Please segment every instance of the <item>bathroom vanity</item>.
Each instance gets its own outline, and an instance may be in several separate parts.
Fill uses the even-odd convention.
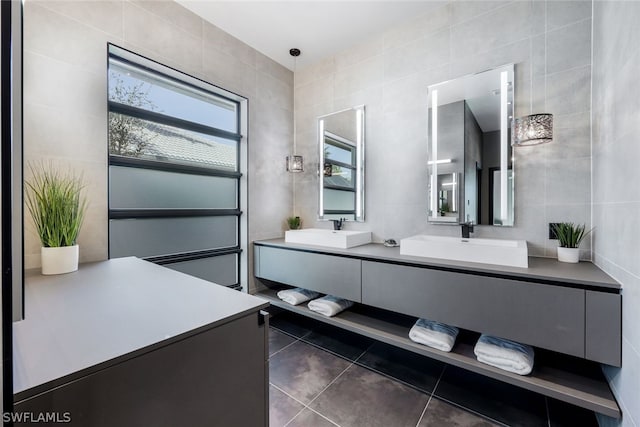
[[[14,400],[16,413],[54,414],[59,421],[69,417],[73,426],[234,426],[268,426],[268,321],[266,312],[261,311],[269,305],[264,300],[131,257],[82,265],[77,272],[55,276],[28,275],[25,289],[26,319],[14,324]]]
[[[277,306],[479,373],[613,417],[620,417],[620,410],[599,368],[599,363],[621,366],[621,286],[591,263],[567,264],[551,259],[529,257],[529,268],[511,267],[401,255],[399,249],[370,244],[348,249],[341,249],[286,243],[281,239],[254,242],[255,275],[268,288],[258,294]],[[481,332],[536,346],[536,363],[531,376],[520,376],[477,362],[472,349]],[[279,300],[275,292],[284,285],[297,286],[348,299],[358,303],[355,308],[330,319],[310,311],[304,305],[292,306]],[[452,352],[447,353],[414,343],[408,337],[408,331],[418,316],[457,326],[463,330]]]

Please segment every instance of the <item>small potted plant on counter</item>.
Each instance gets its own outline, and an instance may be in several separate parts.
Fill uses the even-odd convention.
[[[54,169],[52,165],[43,163],[36,167],[29,165],[33,177],[25,182],[26,203],[42,245],[41,252],[42,274],[46,275],[67,273],[78,269],[79,248],[77,239],[84,217],[87,205],[86,199],[81,194],[84,185],[81,177],[68,172],[64,174]]]
[[[553,225],[554,231],[559,241],[560,245],[557,250],[558,256],[558,260],[562,262],[575,263],[579,262],[579,246],[582,241],[592,230],[585,231],[586,228],[584,224],[564,223],[558,223]]]
[[[290,230],[296,230],[301,228],[301,220],[299,216],[294,216],[296,217],[288,217],[287,220],[287,224]]]

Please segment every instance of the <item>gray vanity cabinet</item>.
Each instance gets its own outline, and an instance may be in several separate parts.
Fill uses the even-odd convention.
[[[255,277],[336,295],[353,301],[407,315],[435,320],[480,333],[485,333],[529,344],[541,348],[615,366],[621,366],[621,323],[622,301],[619,285],[590,263],[568,264],[549,259],[530,258],[530,268],[510,272],[481,270],[473,265],[451,268],[441,265],[428,265],[394,253],[380,245],[369,245],[350,250],[318,250],[288,246],[278,242],[271,246],[260,244],[255,246]]]
[[[584,358],[585,298],[583,290],[483,276],[373,262],[363,260],[362,271],[362,303],[441,322],[478,332],[482,332]]]
[[[266,247],[256,247],[256,276],[269,280],[307,289],[309,289],[347,299],[356,302],[361,302],[361,261],[350,258]]]

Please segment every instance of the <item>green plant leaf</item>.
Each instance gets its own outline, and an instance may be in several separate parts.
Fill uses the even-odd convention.
[[[572,248],[578,248],[583,239],[593,230],[591,229],[585,232],[586,228],[585,224],[563,223],[558,223],[553,225],[553,229],[557,236],[561,247]]]
[[[70,173],[62,174],[50,164],[41,163],[37,165],[29,164],[29,169],[32,175],[30,180],[25,181],[26,204],[43,247],[58,247],[75,245],[83,221],[87,206],[86,198],[81,194],[84,187],[82,176],[76,176]]]

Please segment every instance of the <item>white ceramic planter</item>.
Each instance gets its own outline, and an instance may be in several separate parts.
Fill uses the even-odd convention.
[[[73,246],[57,247],[42,247],[41,252],[42,274],[47,275],[63,274],[78,270],[79,248],[78,244]]]
[[[579,248],[557,247],[558,260],[561,262],[574,263],[579,263]]]

